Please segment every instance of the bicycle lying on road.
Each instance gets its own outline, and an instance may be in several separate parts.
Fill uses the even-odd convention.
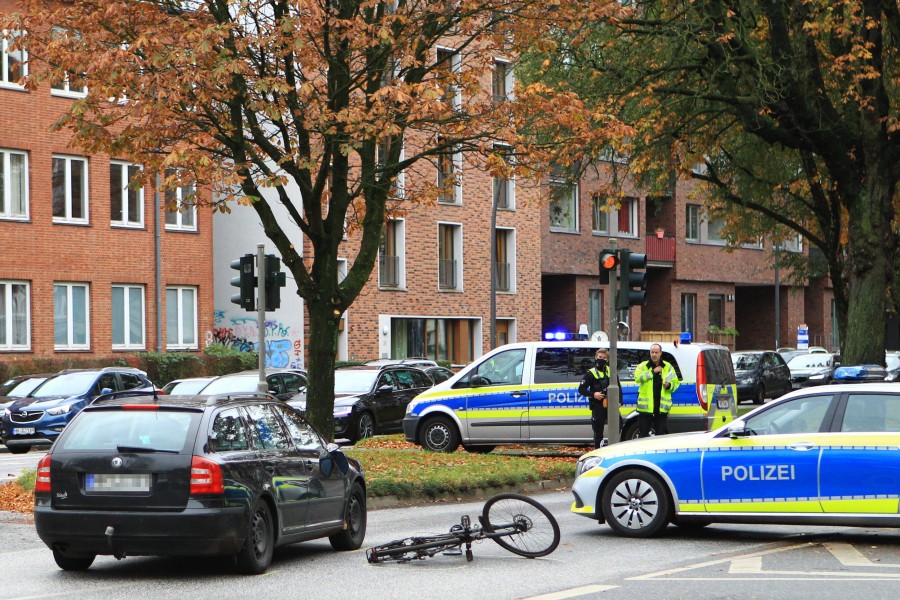
[[[508,551],[527,558],[535,558],[548,555],[556,549],[560,540],[560,529],[556,520],[546,507],[528,496],[505,493],[494,496],[487,500],[479,517],[479,525],[472,525],[469,515],[463,515],[460,524],[453,526],[448,533],[413,536],[368,549],[366,553],[369,564],[393,561],[402,563],[432,557],[440,553],[459,553],[464,544],[467,562],[473,560],[471,547],[473,542],[490,539]]]

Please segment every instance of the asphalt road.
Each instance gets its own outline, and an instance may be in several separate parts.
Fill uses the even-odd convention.
[[[556,600],[567,598],[667,598],[790,598],[894,600],[900,579],[900,531],[826,527],[746,526],[715,525],[692,533],[671,526],[656,540],[619,539],[606,527],[568,512],[569,491],[534,494],[558,517],[563,539],[557,551],[546,558],[527,561],[486,540],[475,545],[473,563],[460,556],[442,556],[406,564],[368,565],[363,551],[335,553],[324,540],[278,549],[269,572],[259,577],[236,576],[224,560],[133,557],[120,561],[100,556],[87,573],[60,572],[26,518],[0,512],[2,538],[0,598],[112,598],[135,594],[145,598],[312,598],[446,600],[450,598]],[[417,533],[447,531],[463,514],[478,515],[481,502],[458,504],[434,504],[370,511],[366,547]]]

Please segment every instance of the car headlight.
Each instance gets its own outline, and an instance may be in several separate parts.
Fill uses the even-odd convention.
[[[47,415],[56,416],[66,414],[70,412],[72,408],[71,403],[66,405],[60,406],[46,410]]]
[[[345,418],[349,416],[352,411],[352,407],[345,407],[335,407],[333,414],[333,418]]]
[[[826,373],[817,373],[819,374],[812,375],[808,378],[811,380],[822,380],[826,378],[828,374]]]
[[[753,383],[753,378],[751,377],[747,377],[742,379],[737,382],[741,385],[749,385]]]
[[[2,418],[8,415],[9,414],[9,410],[4,408],[5,409],[0,409],[0,418]]]
[[[576,477],[591,469],[600,465],[603,461],[603,456],[591,456],[579,461],[577,465],[576,473]]]
[[[405,413],[406,414],[410,414],[415,406],[417,402],[411,402],[406,406]]]

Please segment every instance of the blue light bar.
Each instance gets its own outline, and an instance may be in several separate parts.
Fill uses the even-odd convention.
[[[690,344],[692,341],[692,336],[691,332],[687,331],[685,331],[680,333],[680,343],[685,344]]]

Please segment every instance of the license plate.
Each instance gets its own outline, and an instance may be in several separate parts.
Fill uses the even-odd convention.
[[[150,474],[85,474],[85,489],[89,492],[150,492]]]
[[[717,399],[717,408],[719,409],[726,410],[730,408],[730,397],[721,397]]]
[[[12,431],[13,435],[33,435],[35,432],[35,428],[31,427],[29,428],[13,428]]]

